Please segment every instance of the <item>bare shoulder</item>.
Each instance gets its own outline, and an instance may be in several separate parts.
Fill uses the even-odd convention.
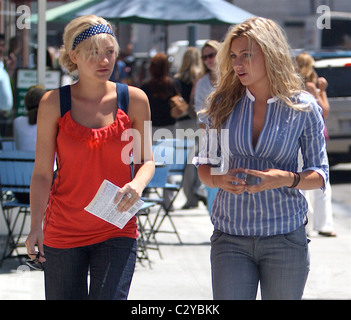
[[[39,108],[39,115],[44,116],[47,120],[48,118],[52,119],[56,119],[60,117],[60,104],[59,89],[55,89],[49,91],[44,94],[40,101]]]
[[[139,116],[143,115],[146,117],[150,117],[150,110],[148,98],[144,91],[138,88],[131,86],[129,86],[129,115],[133,117],[134,116]]]
[[[128,86],[129,92],[129,97],[130,101],[132,100],[133,102],[140,103],[147,103],[148,105],[148,99],[144,91],[136,87],[132,86]]]

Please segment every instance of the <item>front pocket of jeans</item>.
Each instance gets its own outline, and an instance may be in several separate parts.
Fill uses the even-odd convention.
[[[217,229],[215,229],[210,239],[212,245],[213,244],[223,235],[223,232]]]
[[[286,243],[291,246],[299,248],[303,248],[307,246],[307,239],[306,234],[304,229],[304,225],[296,230],[289,233],[285,234],[282,235],[285,242]]]

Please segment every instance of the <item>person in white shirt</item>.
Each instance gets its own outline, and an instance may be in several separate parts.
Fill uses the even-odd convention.
[[[216,75],[215,71],[216,67],[215,58],[221,44],[215,40],[208,40],[204,45],[201,50],[201,57],[203,64],[203,73],[200,77],[196,84],[195,94],[194,101],[194,105],[196,112],[198,112],[203,109],[207,107],[206,101],[209,94],[213,92],[215,88],[216,79]],[[200,128],[201,126],[201,120],[200,122]]]
[[[329,237],[335,237],[336,233],[334,230],[332,201],[332,191],[329,179],[328,180],[324,191],[317,189],[303,191],[309,205],[308,208],[308,216],[309,222],[305,228],[310,236],[315,230],[319,235]],[[327,118],[330,111],[330,107],[326,90],[328,86],[327,80],[323,77],[319,77],[314,68],[314,59],[308,52],[303,52],[296,56],[297,70],[301,75],[304,82],[305,90],[312,94],[315,98],[318,104],[322,109],[323,120]],[[325,125],[324,134],[327,143],[328,138],[329,138],[326,126]],[[298,160],[302,162],[302,157],[300,154]]]
[[[30,88],[25,97],[25,106],[27,111],[27,115],[18,117],[14,121],[14,137],[17,150],[28,151],[35,151],[36,146],[37,130],[37,115],[39,103],[41,98],[46,91],[43,87],[35,86]]]
[[[11,85],[9,76],[5,68],[4,60],[5,42],[5,38],[4,34],[0,34],[0,112],[5,113],[7,113],[11,111],[13,106],[13,98]]]
[[[220,43],[215,40],[208,40],[203,46],[201,50],[201,57],[203,64],[203,74],[197,82],[195,87],[194,106],[195,110],[197,113],[204,109],[208,107],[207,100],[208,96],[214,91],[217,79],[215,69],[216,71],[216,62],[215,58],[218,51],[220,47]],[[211,213],[211,209],[214,198],[217,193],[218,189],[205,186],[207,197],[207,206],[209,213]],[[205,119],[198,117],[199,127],[205,129]]]
[[[0,34],[0,136],[8,136],[10,131],[10,127],[9,122],[11,121],[10,117],[12,112],[13,104],[13,96],[11,84],[9,75],[5,67],[5,54],[4,56],[5,50],[5,34]]]

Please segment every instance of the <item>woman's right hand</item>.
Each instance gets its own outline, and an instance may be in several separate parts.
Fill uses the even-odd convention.
[[[44,234],[42,230],[42,228],[36,228],[38,229],[31,230],[25,242],[26,247],[28,256],[33,260],[36,258],[37,254],[35,247],[36,245],[38,248],[38,250],[40,254],[39,261],[40,262],[42,263],[46,261],[44,257],[44,250],[43,246]]]
[[[246,169],[240,168],[235,168],[237,169],[232,169],[227,172],[226,174],[222,175],[212,175],[212,179],[214,186],[222,189],[228,192],[235,194],[239,194],[243,193],[246,189],[246,182],[236,176],[239,173],[246,173]]]

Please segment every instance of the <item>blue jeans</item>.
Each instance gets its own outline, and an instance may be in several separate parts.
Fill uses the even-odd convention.
[[[302,298],[304,288],[307,278],[309,270],[309,261],[308,242],[305,231],[304,224],[296,230],[287,234],[263,237],[245,236],[233,236],[215,229],[211,239],[211,259],[212,277],[213,299],[220,299],[242,300],[251,299],[256,299],[258,284],[260,281],[261,293],[262,299],[282,299],[286,300],[291,299],[297,300]]]
[[[43,264],[45,276],[45,285],[46,299],[51,300],[80,300],[84,299],[103,300],[123,300],[127,299],[128,294],[134,271],[136,258],[136,240],[131,238],[125,238],[113,238],[103,242],[91,245],[81,247],[66,249],[58,249],[44,246],[44,250],[46,262]],[[90,275],[90,286],[88,292],[88,271]]]

